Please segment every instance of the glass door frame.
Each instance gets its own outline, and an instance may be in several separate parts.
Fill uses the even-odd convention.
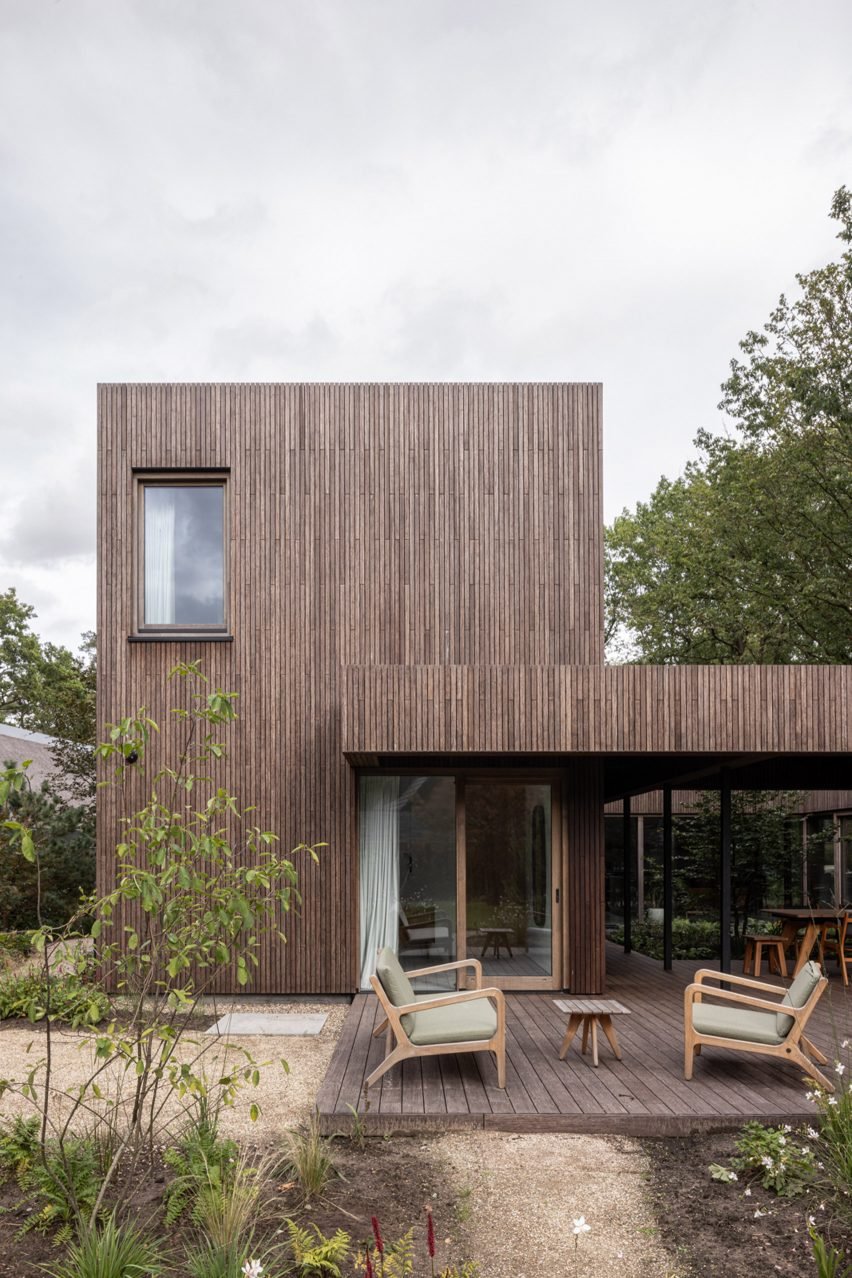
[[[455,783],[456,872],[456,932],[457,960],[475,958],[480,961],[480,952],[468,953],[467,936],[467,873],[465,807],[466,781],[523,782],[549,785],[551,794],[551,910],[552,928],[551,971],[550,976],[495,976],[483,974],[483,985],[508,990],[561,990],[563,986],[562,974],[564,935],[564,920],[567,910],[563,877],[562,818],[562,791],[565,770],[519,766],[514,768],[413,766],[362,767],[357,769],[357,776],[395,775],[400,776],[451,776]],[[461,972],[459,983],[460,988],[470,987],[471,983]]]

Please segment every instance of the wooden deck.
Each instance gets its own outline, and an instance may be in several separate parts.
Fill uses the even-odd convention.
[[[676,1135],[700,1129],[737,1127],[750,1117],[778,1123],[802,1119],[813,1113],[798,1070],[760,1057],[703,1049],[690,1084],[683,1079],[682,990],[702,963],[678,961],[670,974],[656,961],[607,946],[608,995],[626,1005],[632,1014],[617,1017],[616,1026],[624,1060],[616,1061],[603,1041],[599,1069],[573,1045],[564,1063],[557,1058],[566,1022],[553,1003],[559,992],[507,994],[507,1087],[498,1090],[493,1059],[483,1052],[410,1061],[391,1070],[371,1092],[369,1111],[364,1108],[362,1080],[382,1060],[385,1040],[371,1037],[379,1016],[375,995],[359,994],[354,1000],[317,1099],[320,1127],[326,1133],[351,1131],[355,1108],[368,1134],[481,1127],[522,1131],[603,1132],[643,1135]],[[810,1023],[809,1036],[833,1060],[837,1046],[852,1024],[852,999],[832,964],[830,985]]]

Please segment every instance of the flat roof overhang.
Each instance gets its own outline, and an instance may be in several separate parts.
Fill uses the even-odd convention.
[[[599,757],[603,764],[606,802],[666,785],[691,789],[718,788],[724,768],[733,788],[838,789],[852,786],[852,666],[643,666],[602,667],[362,666],[343,669],[343,752],[355,766],[441,766],[555,766],[567,756]]]

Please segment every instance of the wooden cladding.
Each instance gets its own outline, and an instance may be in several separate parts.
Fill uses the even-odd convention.
[[[644,666],[596,667],[530,665],[525,667],[360,667],[345,671],[343,743],[347,753],[414,753],[431,751],[490,753],[831,753],[848,751],[852,734],[852,666]]]
[[[343,992],[355,988],[357,965],[357,867],[354,772],[343,755],[341,706],[346,667],[414,668],[457,667],[526,667],[533,680],[539,668],[599,665],[603,652],[600,386],[581,385],[107,385],[99,387],[99,724],[144,705],[164,725],[176,694],[164,681],[174,662],[200,658],[211,683],[239,693],[240,720],[231,734],[231,759],[221,778],[289,847],[303,840],[328,842],[319,867],[302,862],[304,907],[286,923],[289,945],[266,944],[255,989],[260,992]],[[163,639],[131,643],[139,568],[133,496],[136,475],[179,471],[228,473],[227,612],[233,643]],[[411,669],[412,690],[399,700],[391,684],[378,702],[371,681],[368,721],[382,737],[422,733],[422,707],[413,693],[419,669]],[[124,793],[102,790],[99,797],[99,876],[106,884],[120,816],[143,800],[145,779],[133,774]],[[454,723],[452,704],[433,720],[430,749],[443,749],[442,732]],[[155,746],[161,759],[174,750],[177,738],[170,726]],[[478,709],[487,718],[495,701],[483,693]]]

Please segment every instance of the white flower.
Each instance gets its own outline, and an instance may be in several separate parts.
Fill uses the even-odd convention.
[[[764,1216],[768,1213],[758,1208],[754,1210],[753,1218],[757,1219]]]
[[[247,1260],[244,1264],[241,1271],[245,1278],[260,1278],[263,1273],[263,1266],[260,1260],[255,1259],[250,1261]]]
[[[729,1182],[736,1182],[738,1179],[737,1173],[731,1170],[729,1173],[728,1178]]]
[[[836,1107],[838,1103],[836,1098],[832,1096],[828,1101],[828,1105],[832,1107]]]
[[[824,1212],[825,1210],[825,1202],[821,1202],[819,1205],[819,1210]]]
[[[809,1139],[814,1140],[819,1139],[819,1133],[811,1126],[807,1126],[807,1135]]]
[[[849,1041],[848,1039],[844,1039],[841,1043],[841,1047],[842,1049],[846,1049],[849,1045]]]
[[[761,1164],[771,1171],[774,1165],[773,1159],[768,1155],[763,1155],[761,1158]]]
[[[784,1124],[781,1130],[785,1133],[789,1133],[792,1132],[792,1127],[788,1124]]]
[[[816,1223],[816,1219],[813,1215],[809,1215],[807,1219],[808,1223],[810,1227],[815,1227]]]
[[[779,1135],[778,1142],[782,1147],[786,1145],[786,1139],[784,1135]]]
[[[573,1220],[573,1235],[578,1236],[591,1231],[591,1226],[586,1223],[584,1215],[578,1218]]]
[[[845,1071],[845,1066],[842,1062],[838,1061],[835,1064],[835,1071],[840,1077]]]
[[[748,1197],[752,1195],[752,1191],[750,1187],[747,1187],[744,1191],[744,1196]]]

